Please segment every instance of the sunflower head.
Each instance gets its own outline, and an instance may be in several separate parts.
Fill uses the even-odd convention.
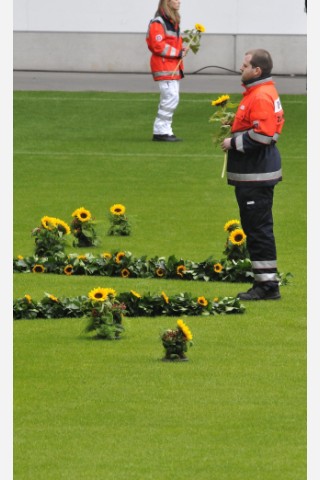
[[[231,232],[229,238],[230,242],[234,245],[240,246],[244,244],[246,240],[246,235],[243,230],[244,229],[237,228]]]
[[[229,232],[236,228],[240,225],[240,221],[235,219],[232,219],[225,223],[224,227],[224,231]]]
[[[112,298],[112,297],[116,297],[116,290],[112,288],[108,288],[104,289],[106,290],[107,297]]]
[[[126,268],[125,268],[121,270],[121,277],[124,278],[128,278],[130,275],[130,271]]]
[[[162,291],[161,295],[167,305],[169,302],[169,297],[164,293],[166,292]]]
[[[25,294],[24,297],[27,301],[29,303],[31,303],[32,300],[30,295],[29,294]]]
[[[156,274],[158,277],[162,277],[164,276],[166,272],[164,268],[160,267],[159,266],[156,270]]]
[[[207,300],[204,296],[200,296],[199,298],[198,296],[197,302],[200,306],[204,306],[204,307],[208,305],[208,301]]]
[[[182,319],[179,319],[177,322],[178,329],[182,332],[187,341],[191,341],[193,337],[191,332],[188,326],[184,323]]]
[[[203,33],[205,32],[205,27],[201,24],[197,23],[196,25],[195,23],[195,28],[198,32]]]
[[[110,260],[112,258],[112,254],[108,252],[105,252],[101,254],[102,258],[104,258],[106,260]]]
[[[67,264],[69,265],[65,266],[64,271],[65,274],[69,276],[70,275],[72,275],[73,271],[73,266],[71,264]]]
[[[57,297],[51,294],[48,294],[48,298],[52,301],[56,303],[58,303],[58,301],[59,301]]]
[[[63,235],[67,235],[71,233],[71,230],[68,224],[62,220],[58,219],[56,219],[56,227],[57,227],[59,231],[61,231]]]
[[[53,217],[45,216],[41,218],[41,223],[43,227],[44,228],[48,230],[53,230],[56,226],[56,221],[57,219]]]
[[[122,258],[126,257],[125,256],[125,252],[121,251],[117,253],[115,260],[117,264],[120,264],[122,260]]]
[[[140,295],[140,294],[133,290],[130,290],[131,294],[135,297],[139,299],[143,297]]]
[[[72,216],[77,218],[79,221],[83,223],[88,221],[91,220],[92,217],[90,211],[84,208],[85,207],[80,207],[73,212]]]
[[[230,98],[230,96],[228,95],[222,95],[217,99],[213,101],[212,101],[211,105],[214,106],[220,106],[222,107],[226,105]]]
[[[96,302],[104,302],[107,298],[108,294],[107,293],[107,289],[99,287],[94,289],[93,289],[88,293],[88,297],[92,300]]]
[[[214,272],[219,273],[223,270],[223,265],[222,267],[221,263],[217,263],[213,265],[213,268]]]
[[[32,269],[32,272],[35,273],[43,273],[45,271],[45,267],[44,266],[39,264],[35,264]]]
[[[177,275],[180,275],[178,276],[183,277],[184,274],[186,270],[186,267],[183,265],[179,265],[176,270]]]
[[[116,215],[124,215],[126,210],[125,208],[126,207],[121,204],[114,204],[114,205],[110,207],[110,210],[111,214]]]

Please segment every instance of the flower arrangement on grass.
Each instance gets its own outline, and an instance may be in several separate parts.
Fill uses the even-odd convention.
[[[215,129],[213,136],[214,145],[217,147],[220,146],[221,142],[230,135],[231,127],[235,116],[235,112],[228,109],[235,109],[238,107],[238,103],[233,103],[229,102],[231,96],[227,95],[223,95],[210,103],[214,107],[218,107],[209,119],[209,122],[214,124]],[[221,177],[224,177],[226,166],[227,154],[225,151],[224,158],[223,167]]]
[[[68,224],[62,220],[57,218],[48,216],[41,217],[41,225],[37,227],[32,230],[32,234],[35,238],[35,254],[41,257],[46,256],[54,256],[56,253],[65,251],[66,235],[70,234],[70,228]]]
[[[73,219],[71,223],[72,232],[76,240],[75,239],[72,246],[81,247],[93,247],[97,246],[101,243],[95,230],[94,223],[90,211],[84,208],[85,207],[81,207],[77,209],[72,213]]]
[[[182,32],[182,40],[184,44],[184,48],[185,48],[187,52],[189,49],[195,54],[197,53],[200,47],[201,35],[205,32],[205,28],[202,24],[196,23],[193,29],[188,29]],[[179,68],[182,61],[182,57],[172,74],[173,77]]]
[[[121,334],[124,330],[122,323],[123,316],[126,312],[125,305],[116,300],[116,293],[114,289],[110,288],[104,288],[98,287],[90,291],[88,295],[89,300],[86,308],[86,312],[88,320],[85,330],[88,333],[95,332],[95,338],[112,340],[119,339]]]
[[[13,316],[14,320],[37,318],[80,318],[86,316],[88,320],[87,332],[94,332],[100,338],[116,337],[116,332],[123,332],[122,317],[137,317],[178,316],[182,315],[191,316],[207,316],[225,314],[237,314],[242,313],[246,310],[238,298],[228,297],[207,299],[203,296],[194,296],[190,293],[184,292],[168,296],[163,290],[160,294],[149,293],[145,294],[132,290],[118,294],[112,289],[99,287],[90,291],[88,295],[83,295],[75,297],[55,297],[51,294],[46,293],[44,299],[35,302],[28,294],[13,301]]]
[[[229,260],[243,260],[249,257],[249,253],[247,249],[246,242],[246,235],[242,228],[239,220],[234,219],[228,221],[224,226],[224,231],[228,233],[227,241],[226,241],[224,253]]]
[[[188,360],[186,353],[189,347],[193,346],[193,336],[189,328],[181,318],[177,322],[177,327],[174,329],[168,329],[161,333],[160,337],[164,348],[165,354],[162,360],[165,361],[184,361]]]
[[[247,251],[245,234],[238,220],[229,220],[225,225],[224,229],[228,234],[223,257],[219,258],[211,256],[204,260],[196,262],[191,260],[179,258],[173,255],[167,258],[157,256],[147,259],[147,255],[136,257],[129,251],[120,250],[103,252],[97,256],[90,253],[81,254],[71,253],[67,255],[63,252],[59,252],[54,255],[41,257],[37,255],[25,257],[19,255],[13,259],[13,273],[48,273],[63,274],[69,276],[82,275],[130,278],[145,278],[190,280],[236,282],[252,282],[253,275],[251,262]],[[286,285],[289,281],[291,274],[278,272],[280,285]]]
[[[120,204],[115,204],[110,207],[109,213],[109,217],[111,225],[108,231],[108,236],[129,236],[131,232],[131,226],[125,213],[126,209],[124,205]]]

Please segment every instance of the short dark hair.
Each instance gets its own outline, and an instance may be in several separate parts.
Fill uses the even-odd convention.
[[[263,49],[253,49],[246,52],[246,55],[250,54],[252,57],[250,62],[253,67],[257,67],[261,68],[262,74],[267,75],[271,73],[273,66],[273,62],[272,58],[270,54],[267,50]]]

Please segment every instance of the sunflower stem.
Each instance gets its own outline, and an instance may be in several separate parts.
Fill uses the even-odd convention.
[[[225,152],[224,155],[223,167],[222,169],[221,178],[224,178],[226,168],[227,160],[227,152]]]
[[[192,36],[192,37],[189,41],[186,46],[186,51],[187,53],[188,49],[193,41],[196,37],[196,34]],[[178,63],[172,74],[172,78],[174,76],[180,65],[182,61],[182,58],[181,58]]]

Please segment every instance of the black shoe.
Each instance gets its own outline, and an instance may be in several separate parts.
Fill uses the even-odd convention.
[[[154,134],[152,140],[155,141],[175,142],[181,141],[183,141],[182,140],[178,138],[174,135],[162,134],[163,135],[158,134]]]
[[[238,293],[237,297],[241,300],[273,300],[280,299],[281,297],[278,286],[274,287],[263,286],[259,285],[256,284],[246,292],[244,292]]]

